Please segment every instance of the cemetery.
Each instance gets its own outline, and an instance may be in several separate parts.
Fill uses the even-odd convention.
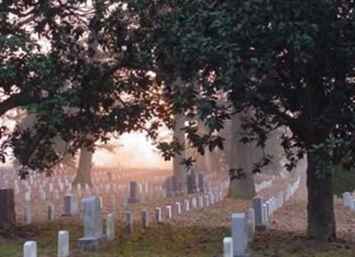
[[[157,0],[82,0],[16,1],[0,0],[0,257],[355,257],[355,1],[249,0],[220,1],[210,0],[169,1]]]

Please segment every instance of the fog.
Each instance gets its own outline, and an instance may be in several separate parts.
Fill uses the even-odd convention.
[[[118,140],[111,140],[110,144],[117,145],[114,152],[110,152],[106,150],[102,149],[97,149],[94,155],[94,165],[97,166],[111,167],[134,168],[159,169],[171,169],[173,163],[164,161],[159,152],[154,146],[150,140],[142,133],[131,133],[122,135]]]

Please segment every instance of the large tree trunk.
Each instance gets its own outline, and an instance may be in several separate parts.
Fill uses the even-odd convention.
[[[308,236],[317,240],[327,241],[336,239],[336,226],[335,222],[332,181],[332,174],[328,171],[325,175],[324,172],[317,172],[316,161],[312,153],[308,153],[307,157],[308,159],[307,178],[308,200],[308,204],[307,208],[308,214]]]
[[[2,189],[4,190],[0,190],[0,229],[6,229],[14,227],[16,223],[15,203],[14,194],[14,190],[12,189]]]
[[[241,135],[242,131],[241,124],[240,115],[235,115],[232,117],[231,134],[231,148],[230,146],[231,155],[229,159],[230,161],[230,168],[235,170],[242,169],[242,176],[234,177],[231,178],[229,193],[232,198],[251,199],[255,196],[256,192],[255,189],[254,176],[252,171],[254,163],[258,160],[255,157],[257,148],[252,144],[244,144],[240,142]]]
[[[86,183],[87,184],[92,187],[91,175],[92,161],[93,153],[83,146],[80,151],[80,155],[79,164],[76,177],[75,178],[72,185],[76,185],[81,184],[83,187]]]
[[[185,157],[185,151],[183,151],[183,152],[179,154],[175,154],[174,158],[173,159],[173,175],[176,179],[176,184],[177,190],[182,192],[183,193],[187,192],[187,179],[186,168],[183,164],[183,161]],[[184,115],[180,114],[177,114],[175,120],[174,135],[174,139],[182,145],[185,146],[185,134],[183,130],[182,132],[182,128],[184,128],[185,119]]]

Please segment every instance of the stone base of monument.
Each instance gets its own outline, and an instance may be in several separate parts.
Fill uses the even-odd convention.
[[[94,251],[100,249],[101,245],[102,245],[105,239],[105,237],[103,236],[101,237],[85,237],[78,239],[78,245],[79,249],[86,251]]]

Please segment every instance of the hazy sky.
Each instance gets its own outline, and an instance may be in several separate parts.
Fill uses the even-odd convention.
[[[120,145],[115,154],[111,153],[105,150],[100,149],[95,153],[94,158],[94,163],[99,166],[117,166],[133,168],[138,168],[143,167],[150,168],[154,168],[171,169],[171,162],[167,162],[162,159],[158,151],[153,145],[150,140],[148,140],[144,134],[140,133],[131,133],[122,135],[119,140],[112,141],[112,143]]]

